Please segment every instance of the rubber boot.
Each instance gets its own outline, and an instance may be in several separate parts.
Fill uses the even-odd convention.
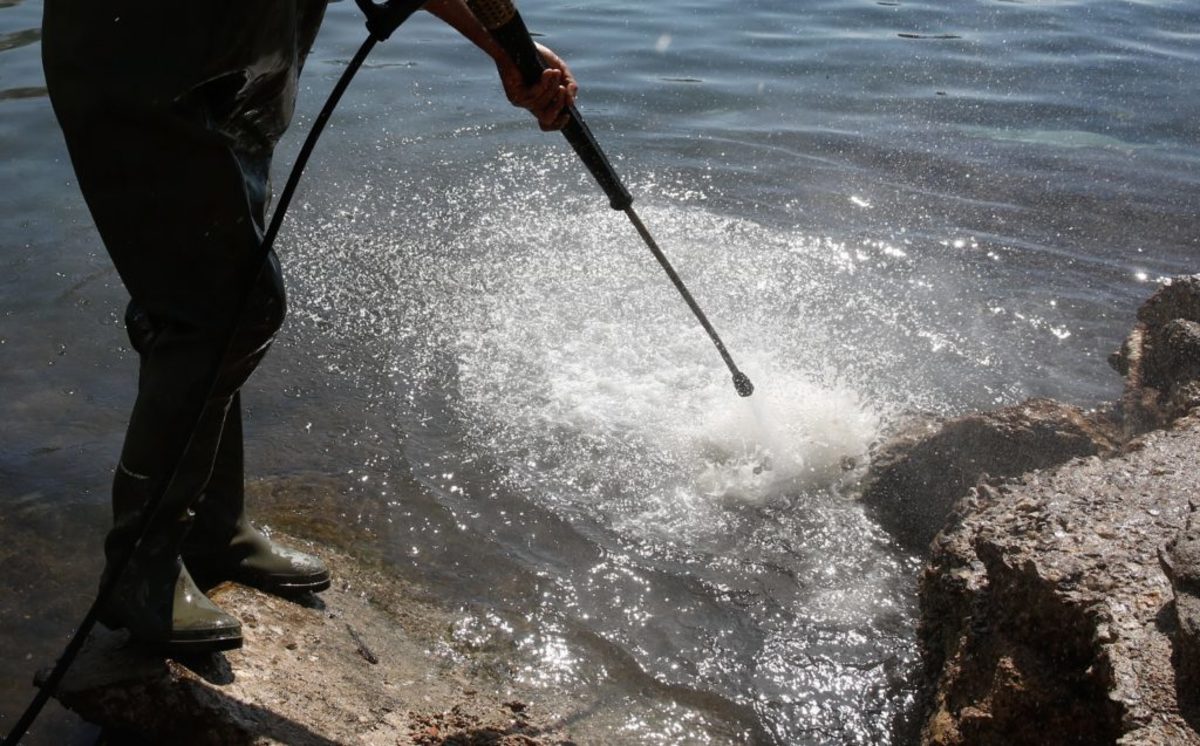
[[[227,579],[270,593],[285,596],[326,590],[330,585],[330,574],[320,558],[278,544],[254,527],[245,514],[242,430],[240,394],[235,396],[226,418],[213,471],[202,499],[196,508],[196,520],[184,543],[183,556],[186,566],[205,588]]]
[[[161,505],[101,614],[105,625],[129,628],[138,639],[186,652],[235,647],[240,641],[240,625],[204,598],[181,563],[179,551],[212,468],[226,411],[269,345],[286,312],[282,279],[273,253],[265,267],[259,264],[271,152],[292,116],[300,64],[315,35],[325,1],[208,4],[124,3],[119,17],[102,4],[46,0],[41,48],[49,97],[63,131],[77,179],[102,240],[127,290],[154,319],[158,339],[147,354],[114,488],[116,523],[105,544],[110,563],[126,556],[146,501],[161,493]],[[164,493],[167,472],[188,450],[193,462]],[[189,433],[200,407],[207,407],[195,433]],[[187,29],[186,35],[162,32],[177,28]]]
[[[191,655],[239,648],[242,644],[241,625],[237,619],[219,609],[196,586],[180,558],[180,548],[194,517],[190,509],[173,515],[167,504],[167,510],[148,526],[144,536],[99,615],[99,621],[111,629],[127,628],[133,639],[167,655]],[[108,578],[117,557],[128,551],[141,520],[141,511],[149,498],[148,481],[121,470],[114,479],[113,499],[115,522],[104,543],[108,561],[102,581]]]
[[[331,584],[328,570],[320,558],[279,545],[254,527],[245,515],[243,432],[239,391],[233,397],[225,416],[215,457],[203,495],[193,510],[195,517],[181,550],[187,570],[204,587],[211,587],[222,581],[230,580],[276,595],[293,595],[326,590]],[[126,309],[126,327],[133,349],[144,355],[153,344],[157,331],[148,315],[132,301]]]

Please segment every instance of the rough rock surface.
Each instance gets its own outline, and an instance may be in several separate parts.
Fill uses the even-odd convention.
[[[1141,434],[1166,427],[1200,405],[1200,275],[1178,277],[1162,285],[1138,311],[1137,323],[1119,351],[1110,356],[1110,364],[1125,378],[1124,393],[1111,412],[1084,412],[1075,407],[1047,399],[1032,399],[1015,406],[945,420],[930,418],[911,420],[874,452],[860,493],[863,501],[889,531],[908,547],[922,552],[941,527],[956,502],[979,484],[995,485],[1034,470],[1051,468],[1076,457],[1113,454],[1121,444]]]
[[[862,499],[883,524],[902,544],[923,551],[941,528],[954,505],[982,480],[998,481],[1063,463],[1074,457],[1112,453],[1116,446],[1114,428],[1099,417],[1090,416],[1075,407],[1046,399],[1032,399],[1018,405],[944,421],[930,420],[913,422],[872,455],[871,466],[863,484]]]
[[[1192,707],[1200,706],[1200,521],[1195,500],[1192,501],[1186,528],[1160,553],[1160,562],[1173,587],[1175,620],[1178,629],[1179,667],[1181,691],[1191,695],[1183,704]]]
[[[329,564],[335,578],[334,588],[298,604],[228,583],[210,593],[217,603],[243,621],[244,648],[188,661],[165,660],[129,644],[124,634],[98,629],[60,688],[57,698],[84,718],[123,734],[116,742],[170,743],[176,746],[286,744],[290,746],[480,744],[507,746],[567,743],[560,727],[514,696],[504,681],[481,675],[451,656],[435,653],[449,625],[438,609],[423,607],[398,580],[324,546],[318,551]],[[306,545],[297,539],[285,539],[293,545]]]
[[[1110,425],[1105,416],[1084,417],[1085,426],[1060,432],[1094,440],[1097,455],[1058,464],[1069,451],[996,457],[990,450],[1005,447],[1007,421],[1025,421],[1018,407],[964,418],[888,444],[876,457],[865,496],[883,518],[910,510],[908,521],[929,521],[908,528],[909,545],[918,544],[943,509],[955,505],[932,544],[920,585],[921,637],[929,694],[921,741],[926,744],[1200,744],[1200,519],[1196,515],[1200,492],[1200,279],[1199,275],[1166,282],[1140,310],[1136,327],[1110,362],[1126,379]],[[1018,450],[1035,451],[1048,442],[1024,434]],[[994,478],[1022,473],[1021,480],[1000,484]],[[983,439],[970,434],[979,427],[995,431]],[[938,485],[939,470],[951,477]]]
[[[1137,323],[1120,350],[1110,357],[1110,364],[1126,379],[1120,409],[1127,435],[1134,435],[1167,425],[1200,404],[1200,275],[1175,278],[1165,284],[1139,309]]]
[[[935,540],[921,582],[922,641],[928,673],[937,682],[921,740],[928,744],[1200,744],[1184,652],[1197,628],[1180,625],[1177,611],[1195,622],[1195,595],[1180,603],[1159,561],[1159,550],[1178,535],[1192,513],[1189,500],[1200,493],[1200,416],[1178,421],[1176,429],[1148,434],[1118,457],[1081,459],[1051,472],[1028,475],[1020,484],[978,488],[958,506],[945,530]],[[1177,580],[1194,592],[1192,569],[1197,550],[1195,530],[1176,543],[1166,562],[1180,568]]]

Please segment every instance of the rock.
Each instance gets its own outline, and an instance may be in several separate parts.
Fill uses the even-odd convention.
[[[1189,512],[1186,528],[1160,551],[1160,563],[1171,584],[1174,596],[1174,613],[1177,630],[1178,656],[1178,667],[1182,684],[1181,691],[1190,692],[1194,696],[1183,704],[1192,708],[1200,706],[1200,640],[1200,523],[1197,519],[1196,503],[1189,504]]]
[[[1166,282],[1142,305],[1137,314],[1138,321],[1152,328],[1160,328],[1175,319],[1184,319],[1200,322],[1200,275],[1173,277]]]
[[[942,527],[954,504],[983,479],[998,481],[1059,464],[1076,457],[1111,453],[1116,446],[1113,428],[1099,417],[1089,416],[1078,408],[1045,399],[1031,399],[1021,404],[989,412],[973,414],[946,421],[927,420],[909,425],[875,452],[863,483],[862,498],[884,526],[907,547],[923,550]]]
[[[941,746],[964,744],[1200,744],[1195,711],[1187,695],[1194,672],[1188,654],[1197,639],[1195,592],[1200,556],[1200,530],[1188,529],[1159,560],[1159,548],[1179,535],[1193,511],[1188,499],[1200,492],[1196,455],[1200,450],[1200,415],[1180,421],[1176,430],[1152,433],[1116,457],[1079,459],[1052,471],[1032,474],[1023,483],[977,488],[958,505],[945,530],[936,537],[920,581],[921,641],[926,670],[933,684],[921,742]],[[1163,566],[1176,576],[1174,589]]]
[[[514,708],[510,682],[498,681],[449,656],[431,654],[440,645],[451,620],[440,609],[415,599],[413,591],[395,578],[325,546],[318,549],[336,578],[333,588],[300,604],[227,583],[209,593],[215,602],[243,620],[244,648],[193,660],[165,660],[129,643],[126,635],[98,628],[59,689],[57,699],[87,720],[119,733],[131,733],[143,741],[178,746],[287,744],[291,746],[332,746],[336,744],[485,744],[534,746],[566,742],[557,725],[547,725],[532,704]],[[303,545],[298,539],[284,538],[287,543]]]
[[[921,742],[935,745],[1052,743],[1200,745],[1200,528],[1192,499],[1200,488],[1200,411],[1200,294],[1200,275],[1167,282],[1139,311],[1137,325],[1110,362],[1126,379],[1113,422],[1056,404],[1038,402],[942,423],[918,436],[895,439],[876,454],[863,495],[883,521],[911,545],[918,545],[948,513],[920,579],[920,638],[928,690]],[[998,482],[998,478],[1023,475],[1019,482]]]
[[[1125,388],[1119,405],[1127,437],[1165,426],[1200,405],[1200,275],[1175,278],[1164,284],[1139,310],[1137,323],[1119,351],[1110,356],[1110,363],[1125,379]]]

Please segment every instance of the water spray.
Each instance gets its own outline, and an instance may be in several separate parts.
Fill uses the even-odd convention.
[[[611,208],[624,212],[710,338],[732,375],[734,386],[739,396],[749,397],[755,389],[749,378],[739,370],[720,337],[673,267],[633,208],[633,199],[595,139],[576,107],[572,104],[567,107],[568,121],[562,133],[609,198]],[[517,65],[527,85],[531,85],[539,79],[546,66],[538,53],[526,26],[511,0],[466,0],[470,9]],[[373,11],[370,0],[356,0],[370,18]],[[375,8],[387,8],[388,4]]]
[[[300,149],[257,253],[250,259],[238,311],[226,336],[226,351],[231,346],[237,324],[267,260],[300,179],[318,139],[349,84],[376,43],[385,40],[427,1],[423,0],[388,0],[380,4],[369,0],[355,0],[365,15],[369,34],[333,88]],[[188,441],[178,455],[165,487],[145,505],[135,533],[137,538],[115,558],[93,602],[55,664],[42,681],[35,696],[3,740],[2,746],[17,746],[57,688],[75,660],[160,508],[163,495],[173,488],[204,412],[203,405],[191,419],[192,427]],[[569,121],[563,133],[608,195],[612,208],[624,210],[710,337],[732,374],[738,395],[748,397],[754,390],[749,378],[737,368],[722,341],[632,207],[632,199],[574,106],[568,107]],[[468,0],[469,7],[517,64],[527,84],[536,82],[545,67],[523,22],[510,0]],[[219,358],[208,374],[208,392],[214,392],[222,366]]]

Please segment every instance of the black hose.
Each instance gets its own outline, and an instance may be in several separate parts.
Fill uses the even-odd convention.
[[[207,401],[215,390],[222,363],[232,346],[237,326],[265,264],[304,170],[323,130],[351,81],[375,45],[385,39],[423,4],[425,0],[390,0],[381,4],[369,0],[356,0],[365,14],[370,34],[360,47],[335,85],[313,124],[296,158],[257,253],[247,265],[257,268],[240,294],[241,300],[226,338],[225,351],[210,371]],[[190,421],[192,426],[188,440],[178,457],[165,488],[147,503],[138,523],[135,541],[114,559],[91,606],[39,690],[14,726],[5,737],[2,746],[17,746],[59,685],[80,651],[104,607],[160,509],[163,497],[174,485],[184,458],[190,450],[205,409],[203,403]],[[632,208],[632,200],[577,112],[571,107],[571,125],[566,132],[571,143],[609,195],[614,209],[624,209],[714,343],[722,358],[733,374],[735,387],[741,396],[748,396],[754,391],[750,381],[737,367],[714,329]],[[533,44],[521,23],[521,41],[532,51]],[[534,51],[533,56],[540,68],[540,61]],[[527,81],[534,71],[526,70]]]
[[[17,722],[4,739],[3,746],[17,746],[56,689],[76,658],[118,582],[145,536],[146,530],[156,516],[164,496],[173,486],[185,456],[191,449],[197,428],[205,408],[203,404],[192,419],[192,429],[187,442],[179,456],[165,488],[147,503],[137,526],[136,540],[117,557],[103,579],[98,594],[51,671]],[[335,85],[314,123],[297,156],[256,256],[252,258],[258,268],[247,285],[232,325],[227,334],[226,352],[218,359],[209,376],[208,394],[203,401],[207,402],[215,390],[222,362],[232,346],[238,322],[248,304],[250,295],[266,262],[303,172],[319,137],[352,79],[379,39],[373,32],[360,47]]]

